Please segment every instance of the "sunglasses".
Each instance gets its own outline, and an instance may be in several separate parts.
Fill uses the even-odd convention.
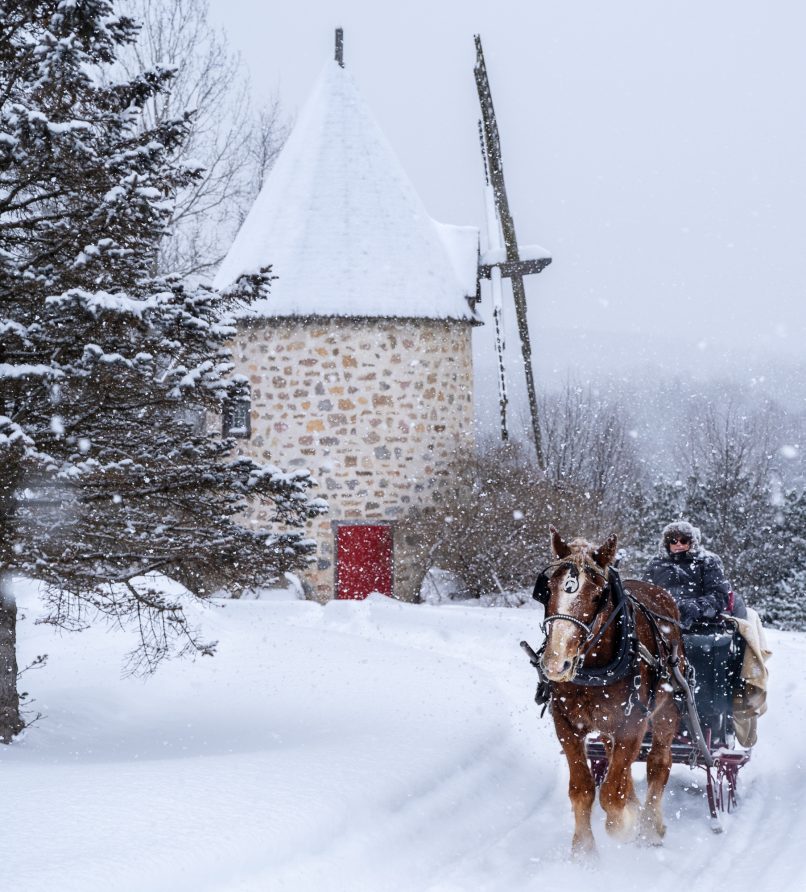
[[[688,536],[679,536],[677,537],[672,537],[667,540],[667,544],[671,545],[674,544],[680,544],[685,545],[690,544],[691,540]]]

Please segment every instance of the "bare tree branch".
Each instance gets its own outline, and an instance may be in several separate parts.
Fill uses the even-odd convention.
[[[265,108],[255,110],[249,84],[238,55],[230,50],[225,33],[216,31],[208,22],[209,0],[172,0],[171,4],[152,0],[122,0],[122,7],[143,25],[137,42],[122,54],[122,65],[128,75],[158,65],[175,70],[170,93],[154,97],[143,110],[144,129],[164,123],[189,108],[194,113],[178,157],[192,169],[203,169],[200,177],[179,192],[166,237],[162,240],[157,261],[157,272],[210,275],[219,264],[262,185],[264,176],[283,145],[287,132],[277,96],[273,96]]]

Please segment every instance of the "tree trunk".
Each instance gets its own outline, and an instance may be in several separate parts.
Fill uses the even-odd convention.
[[[0,574],[0,743],[10,743],[14,736],[24,728],[25,724],[20,714],[19,696],[17,688],[16,629],[17,608],[12,590],[10,577],[6,574]]]

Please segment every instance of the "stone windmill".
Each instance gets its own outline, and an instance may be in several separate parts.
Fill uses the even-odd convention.
[[[471,331],[479,322],[476,312],[479,236],[477,228],[442,225],[431,219],[343,64],[341,34],[337,35],[337,59],[327,64],[278,159],[217,274],[215,286],[224,289],[242,274],[270,264],[276,277],[269,296],[240,315],[234,347],[237,369],[251,381],[251,400],[240,418],[229,416],[225,422],[230,434],[241,436],[241,449],[258,459],[311,469],[330,505],[330,513],[312,524],[318,561],[303,581],[309,598],[362,598],[374,590],[408,600],[416,597],[419,580],[396,521],[411,505],[429,500],[432,487],[458,450],[474,443]],[[272,520],[255,507],[246,522],[262,526]]]

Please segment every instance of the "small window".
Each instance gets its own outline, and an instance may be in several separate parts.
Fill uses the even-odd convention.
[[[223,406],[222,429],[224,437],[230,437],[247,439],[251,438],[251,404],[248,398],[241,397],[227,402]]]
[[[179,418],[189,429],[193,435],[203,435],[206,431],[206,415],[203,409],[194,407],[182,410],[179,414]]]

